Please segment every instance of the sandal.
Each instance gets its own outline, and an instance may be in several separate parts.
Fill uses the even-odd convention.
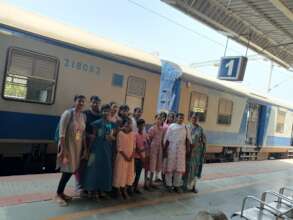
[[[67,202],[72,200],[73,198],[72,197],[65,194],[62,194],[61,196],[63,199],[64,200]]]
[[[58,203],[60,207],[64,207],[68,205],[66,201],[59,195],[56,195],[55,199],[54,199],[56,203]]]

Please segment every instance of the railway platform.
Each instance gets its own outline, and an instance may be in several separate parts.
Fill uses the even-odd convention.
[[[214,209],[222,211],[228,216],[240,209],[243,198],[248,194],[258,196],[264,191],[269,190],[277,190],[283,186],[293,186],[293,160],[288,159],[286,160],[248,161],[228,163],[210,164],[206,164],[204,168],[203,176],[198,185],[199,193],[169,193],[162,189],[144,193],[136,196],[127,201],[107,199],[103,200],[92,200],[75,197],[68,207],[59,207],[52,199],[57,186],[60,174],[46,174],[15,176],[0,177],[0,220],[70,220],[109,220],[128,220],[163,219],[173,220],[177,219],[188,220],[194,219],[198,211],[210,209]],[[67,189],[69,194],[74,195],[74,178],[72,178]]]

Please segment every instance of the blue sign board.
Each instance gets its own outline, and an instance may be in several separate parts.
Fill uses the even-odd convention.
[[[162,64],[161,70],[160,85],[157,108],[157,112],[164,111],[168,111],[166,112],[172,111],[177,112],[179,107],[180,95],[180,76],[182,75],[182,71],[180,67],[176,64],[171,62],[162,60],[161,62]]]
[[[218,78],[220,79],[236,81],[242,81],[244,77],[245,70],[247,62],[247,57],[240,56],[238,57],[225,57],[221,58],[221,61],[218,74]]]

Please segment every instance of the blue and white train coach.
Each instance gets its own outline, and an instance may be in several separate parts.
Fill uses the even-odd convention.
[[[0,155],[2,159],[9,158],[22,158],[28,168],[35,162],[42,167],[54,160],[56,149],[53,139],[55,130],[60,114],[72,104],[72,99],[75,94],[83,94],[88,97],[92,95],[99,95],[104,102],[114,101],[128,104],[131,108],[139,106],[144,109],[144,117],[148,123],[152,123],[155,114],[160,84],[161,62],[158,57],[114,43],[77,29],[19,9],[2,3],[0,7],[0,123]],[[268,158],[271,154],[288,156],[292,145],[293,106],[283,104],[268,97],[257,94],[233,83],[221,81],[196,72],[185,67],[181,67],[183,73],[180,79],[180,92],[179,111],[188,116],[193,112],[198,112],[208,138],[207,158],[214,159],[245,159]]]

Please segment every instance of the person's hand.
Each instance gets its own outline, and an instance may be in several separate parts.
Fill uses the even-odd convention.
[[[88,148],[85,148],[81,157],[82,160],[88,160],[89,158],[89,152]]]
[[[114,136],[110,134],[111,135],[106,135],[106,140],[109,141],[114,141],[115,139],[115,137]]]
[[[65,143],[65,139],[66,138],[62,137],[61,136],[60,141],[58,145],[58,152],[57,157],[61,158],[62,156],[63,158],[64,152]]]

